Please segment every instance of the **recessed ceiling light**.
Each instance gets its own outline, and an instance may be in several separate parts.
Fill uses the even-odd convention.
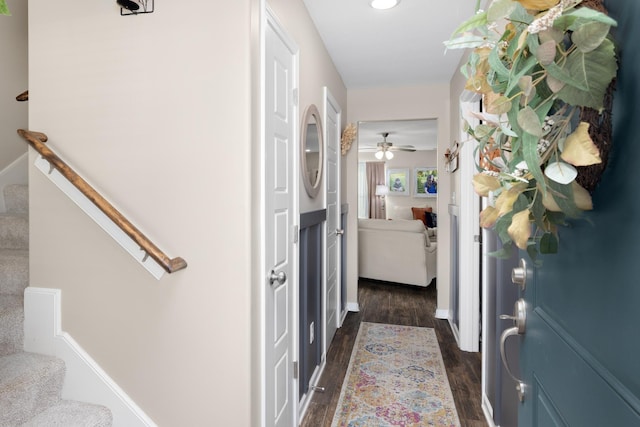
[[[400,0],[371,0],[370,5],[375,9],[384,10],[389,9],[394,7],[398,4]]]

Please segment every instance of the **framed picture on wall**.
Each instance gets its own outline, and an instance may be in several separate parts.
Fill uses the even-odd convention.
[[[436,167],[419,167],[414,169],[414,197],[437,197],[438,172]]]
[[[397,168],[395,169],[391,168],[387,169],[386,176],[386,182],[389,187],[389,191],[388,196],[399,196],[397,195],[407,196],[410,194],[409,191],[410,177],[409,179],[409,169],[405,168]]]

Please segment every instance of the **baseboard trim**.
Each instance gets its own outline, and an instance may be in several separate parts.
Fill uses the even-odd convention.
[[[347,302],[346,307],[347,311],[352,312],[358,312],[360,311],[359,306],[360,305],[356,302]]]
[[[25,291],[25,317],[24,326],[25,332],[24,345],[25,351],[57,356],[66,362],[66,375],[62,393],[63,398],[104,405],[113,412],[113,427],[158,427],[82,348],[69,334],[61,330],[61,291],[56,289],[28,287]]]
[[[487,396],[483,392],[482,397],[482,409],[489,427],[500,427],[495,424],[495,423],[493,419],[493,409],[491,404],[489,401]]]
[[[447,309],[437,309],[435,313],[435,318],[447,320],[449,316],[449,310]]]

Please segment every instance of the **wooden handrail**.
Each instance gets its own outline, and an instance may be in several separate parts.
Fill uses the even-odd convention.
[[[126,234],[140,246],[141,250],[145,251],[148,255],[164,268],[164,270],[170,273],[186,268],[187,264],[185,260],[179,257],[171,259],[163,252],[141,232],[112,205],[105,199],[90,185],[62,160],[48,147],[44,143],[48,139],[46,135],[42,133],[20,129],[16,132],[21,136],[46,160],[56,169],[111,220]]]
[[[29,91],[27,90],[17,96],[16,99],[16,100],[21,102],[28,101],[29,97]]]

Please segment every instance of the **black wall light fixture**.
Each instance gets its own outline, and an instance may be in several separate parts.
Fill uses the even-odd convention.
[[[120,7],[120,12],[121,16],[135,15],[149,13],[153,13],[154,9],[154,0],[115,0]]]

